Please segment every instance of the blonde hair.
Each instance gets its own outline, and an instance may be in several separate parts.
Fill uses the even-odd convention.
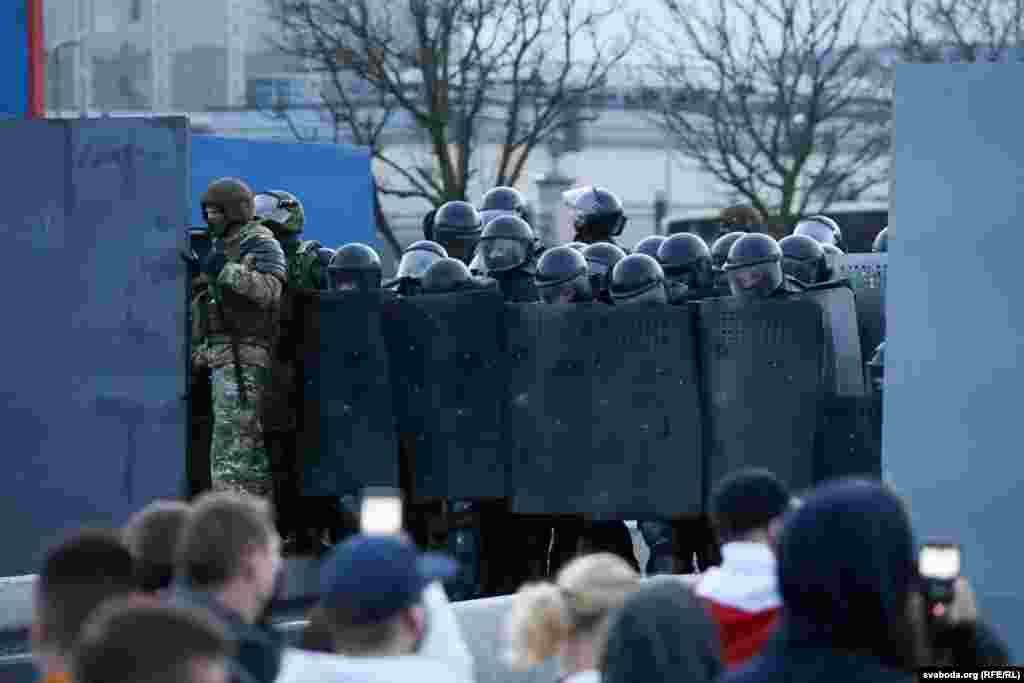
[[[546,582],[526,584],[516,594],[506,626],[506,635],[509,645],[506,658],[513,667],[527,669],[557,654],[561,644],[572,637],[593,637],[599,656],[606,634],[608,617],[640,583],[640,575],[623,559],[611,553],[597,553],[574,559],[560,571],[555,583]]]

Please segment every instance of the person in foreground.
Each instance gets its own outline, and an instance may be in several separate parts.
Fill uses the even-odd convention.
[[[206,612],[152,604],[144,604],[128,599],[116,599],[106,603],[94,612],[85,626],[75,647],[72,666],[75,683],[228,683],[228,662],[233,650],[231,642],[224,630]]]
[[[622,607],[612,619],[602,665],[603,683],[674,683],[680,681],[691,683],[712,683],[722,672],[717,634],[710,618],[686,585],[676,577],[660,576],[651,580],[626,600]]]
[[[778,578],[784,604],[778,633],[749,664],[728,674],[723,680],[729,683],[840,681],[908,682],[914,680],[914,671],[928,661],[921,596],[915,589],[917,577],[914,539],[908,516],[900,500],[881,484],[858,480],[845,480],[825,485],[810,495],[786,520],[778,547]]]
[[[552,656],[558,656],[563,683],[596,683],[600,681],[599,666],[604,650],[609,616],[640,584],[640,575],[621,557],[607,552],[578,557],[563,568],[557,578],[557,583],[534,583],[523,586],[517,594],[505,629],[509,647],[507,658],[514,667],[521,669],[536,665]]]
[[[357,535],[335,548],[325,560],[320,573],[320,600],[316,608],[319,625],[331,646],[331,653],[294,649],[285,650],[278,683],[304,683],[312,680],[321,683],[394,683],[418,680],[428,683],[473,683],[473,662],[441,583],[455,576],[457,567],[449,557],[435,554],[421,554],[406,540],[389,536]]]

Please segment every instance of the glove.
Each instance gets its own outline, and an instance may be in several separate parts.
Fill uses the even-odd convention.
[[[219,249],[213,249],[208,255],[202,265],[202,271],[210,277],[211,281],[216,281],[228,261],[226,253]]]

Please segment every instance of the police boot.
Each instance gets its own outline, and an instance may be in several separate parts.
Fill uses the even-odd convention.
[[[676,547],[674,530],[670,522],[660,520],[646,520],[637,522],[644,540],[650,550],[650,554],[645,571],[648,576],[659,574],[672,574],[678,571],[675,555]]]
[[[474,503],[467,501],[452,501],[449,507],[448,551],[457,561],[459,566],[457,575],[446,587],[452,601],[470,600],[481,596],[481,539],[479,514]]]

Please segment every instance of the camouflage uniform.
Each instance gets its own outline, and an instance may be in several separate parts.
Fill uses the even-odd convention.
[[[211,371],[212,398],[214,421],[210,458],[214,489],[234,488],[265,496],[269,491],[269,465],[263,437],[263,401],[268,372],[271,366],[271,350],[279,331],[279,309],[284,281],[283,252],[280,259],[281,273],[259,271],[252,256],[241,257],[261,242],[271,241],[279,253],[281,249],[270,230],[257,222],[249,222],[236,232],[225,235],[219,242],[228,260],[213,284],[204,274],[205,287],[199,286],[193,301],[193,367],[195,372]]]

